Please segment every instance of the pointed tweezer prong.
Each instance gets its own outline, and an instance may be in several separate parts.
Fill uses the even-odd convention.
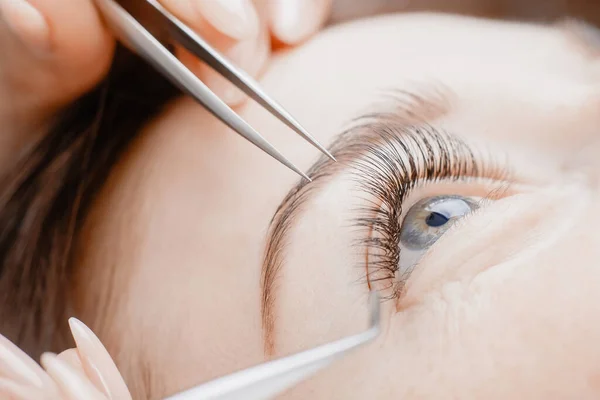
[[[257,82],[242,70],[232,64],[209,44],[185,24],[155,0],[145,0],[151,5],[164,17],[167,22],[169,33],[182,46],[205,62],[212,68],[240,89],[315,147],[330,158],[335,161],[334,157],[288,113],[285,109],[262,90]]]
[[[145,28],[129,13],[113,0],[97,0],[96,2],[106,21],[111,26],[122,41],[128,45],[169,79],[183,91],[187,93],[228,126],[265,152],[307,180],[312,180],[296,167],[220,99],[170,52]]]
[[[234,399],[257,400],[269,399],[311,376],[351,351],[372,341],[380,334],[380,305],[379,296],[372,292],[369,299],[370,319],[369,329],[361,333],[286,357],[255,366],[214,380],[168,398],[164,400],[230,400]]]

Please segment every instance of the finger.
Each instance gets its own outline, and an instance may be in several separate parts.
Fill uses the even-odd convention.
[[[255,77],[261,72],[267,61],[270,54],[270,40],[267,31],[263,30],[257,37],[247,39],[234,44],[227,48],[222,50],[222,54],[235,66],[241,69],[251,76]],[[239,105],[248,98],[243,92],[214,70],[185,51],[179,53],[180,60],[193,72],[220,98],[226,103],[231,106]]]
[[[36,400],[51,399],[42,389],[31,387],[32,386],[23,385],[9,379],[0,378],[0,398],[6,400]]]
[[[195,0],[194,2],[203,18],[217,30],[225,35],[238,40],[242,40],[256,35],[259,28],[259,19],[255,8],[251,0]]]
[[[3,80],[10,82],[10,87],[15,88],[16,95],[28,101],[28,96],[34,96],[30,103],[44,105],[40,108],[54,109],[70,101],[97,83],[109,68],[115,46],[115,40],[103,23],[94,5],[92,0],[0,0],[0,12],[2,21],[0,25],[0,48],[6,57],[2,57]]]
[[[251,75],[256,75],[265,63],[270,51],[270,40],[264,26],[260,27],[260,19],[251,0],[192,0],[183,2],[179,0],[161,0],[165,7],[211,44],[218,51],[231,61],[235,65],[241,68]],[[205,64],[186,50],[178,46],[176,50],[176,56],[194,73],[218,96],[231,106],[241,103],[245,98],[244,94]],[[247,20],[246,27],[239,30],[230,26],[242,17],[238,15],[229,23],[225,23],[225,16],[236,14],[231,9],[244,10],[245,15],[242,19]],[[235,39],[243,36],[241,40]]]
[[[266,2],[269,13],[269,22],[272,35],[279,41],[289,45],[300,43],[318,31],[325,23],[331,12],[332,0],[280,0]]]
[[[68,364],[75,370],[83,375],[86,374],[83,368],[77,349],[73,348],[66,350],[57,355],[58,358]]]
[[[160,0],[163,6],[169,11],[192,29],[205,40],[215,47],[220,47],[224,45],[233,43],[235,40],[219,31],[211,24],[207,20],[203,15],[198,4],[200,0],[188,0],[184,1],[178,0]]]
[[[55,354],[49,353],[42,354],[41,362],[47,372],[54,380],[58,386],[65,400],[79,400],[83,399],[96,400],[104,400],[106,399],[85,376],[77,372],[66,362],[58,358]]]
[[[81,363],[86,374],[98,389],[102,391],[111,399],[126,400],[131,398],[129,391],[121,375],[108,352],[94,333],[84,324],[75,318],[70,318],[69,324],[75,341],[77,345],[77,349]]]
[[[102,54],[89,54],[98,50],[106,50],[106,42],[113,42],[109,33],[102,21],[93,1],[89,0],[72,1],[68,0],[8,0],[28,3],[43,15],[49,27],[51,38],[51,46],[56,49],[69,54],[81,54],[98,56]]]
[[[50,391],[55,390],[55,386],[41,367],[25,353],[5,337],[0,334],[0,377],[6,378],[15,382],[34,387]]]
[[[40,11],[24,0],[0,0],[0,18],[9,29],[9,31],[30,49],[39,50],[49,50],[50,44],[50,31],[49,26],[45,18]]]

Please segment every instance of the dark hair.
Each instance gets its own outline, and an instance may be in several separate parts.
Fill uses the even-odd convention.
[[[42,351],[59,351],[71,344],[67,330],[67,315],[72,306],[69,287],[75,266],[71,264],[75,239],[94,197],[105,181],[112,167],[138,133],[143,125],[177,94],[176,90],[150,67],[129,51],[119,45],[109,74],[97,87],[76,101],[61,113],[37,145],[21,158],[12,170],[2,177],[0,191],[0,332],[33,357],[38,357]]]

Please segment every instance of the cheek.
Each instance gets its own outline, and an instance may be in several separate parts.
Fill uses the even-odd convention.
[[[469,285],[488,276],[495,276],[503,271],[515,272],[514,260],[532,258],[558,251],[563,248],[564,243],[581,228],[581,222],[590,210],[589,191],[579,182],[572,183],[564,182],[557,186],[540,188],[499,200],[482,208],[476,213],[460,221],[441,238],[422,259],[408,281],[404,295],[397,304],[399,309],[405,309],[421,301],[426,294],[439,293],[450,281]]]
[[[499,247],[518,232],[531,232],[526,246],[522,240],[508,252],[494,252],[494,266],[472,274],[472,269],[458,269],[450,275],[442,275],[439,284],[419,293],[419,301],[395,314],[385,313],[383,333],[376,343],[337,363],[331,368],[295,389],[290,398],[305,398],[316,392],[327,398],[359,399],[364,398],[478,398],[495,399],[520,398],[597,398],[600,393],[600,350],[596,345],[600,332],[600,325],[596,317],[600,312],[600,269],[597,265],[600,254],[595,228],[600,209],[583,190],[574,190],[570,195],[567,187],[562,187],[563,197],[543,194],[551,200],[546,207],[564,215],[548,225],[539,204],[535,211],[538,230],[533,232],[530,225],[517,223],[527,219],[515,214],[515,221],[503,220],[507,235],[494,235],[494,241]],[[437,265],[446,272],[454,268],[450,265]],[[422,272],[422,281],[435,277]],[[518,215],[519,209],[514,203],[511,207]],[[333,322],[331,315],[322,325]],[[468,257],[461,265],[473,258]],[[480,258],[478,264],[486,262]]]
[[[424,301],[385,320],[384,330],[377,342],[338,362],[309,381],[304,382],[288,394],[289,399],[321,398],[363,399],[368,398],[431,399],[449,398],[498,400],[512,398],[564,398],[595,399],[600,395],[600,351],[596,345],[600,330],[596,317],[600,311],[600,295],[597,288],[600,283],[600,272],[595,262],[600,254],[582,238],[592,232],[582,232],[581,236],[562,240],[555,248],[527,257],[515,256],[510,268],[494,270],[468,282],[450,281],[435,292],[429,293]]]
[[[586,194],[579,191],[581,201],[572,217],[551,229],[538,233],[533,240],[497,260],[495,265],[465,279],[460,273],[444,279],[441,285],[420,294],[420,301],[393,316],[389,340],[396,343],[395,371],[417,386],[416,391],[420,396],[445,397],[451,392],[458,398],[510,398],[595,398],[599,395],[600,351],[596,345],[600,332],[600,323],[597,318],[600,312],[600,269],[597,264],[600,254],[600,248],[595,230],[600,209],[597,205],[585,200]],[[501,244],[501,238],[496,237],[496,245]],[[436,382],[435,389],[427,382]]]

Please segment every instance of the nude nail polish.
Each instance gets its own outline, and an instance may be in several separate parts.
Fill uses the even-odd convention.
[[[15,345],[7,339],[0,335],[0,377],[8,378],[18,382],[40,388],[45,385],[41,376],[43,372],[40,367]]]
[[[214,28],[228,36],[238,40],[253,36],[257,33],[259,24],[258,16],[251,0],[196,0],[203,16]]]
[[[85,375],[86,373],[83,367],[81,359],[78,350],[75,348],[70,348],[58,354],[57,357],[69,365],[76,371],[80,373]]]
[[[270,8],[270,21],[273,32],[278,39],[287,44],[296,44],[306,39],[320,27],[329,11],[330,4],[330,0],[279,0],[268,3]]]
[[[75,318],[70,318],[69,323],[84,370],[96,387],[105,393],[111,399],[125,399],[129,398],[129,392],[117,368],[112,359],[96,335],[84,324]]]
[[[307,34],[307,30],[311,14],[314,14],[314,0],[308,0],[302,1],[294,0],[280,0],[272,3],[271,16],[271,22],[274,32],[279,39],[289,44],[295,43],[303,39]]]
[[[39,389],[28,386],[22,385],[13,381],[8,379],[0,378],[0,399],[23,400],[34,400],[43,399],[45,395],[44,391]]]
[[[89,399],[90,400],[99,400],[104,397],[86,377],[82,376],[73,370],[66,362],[61,360],[54,353],[44,353],[41,358],[41,363],[49,375],[54,379],[60,390],[66,397],[69,400]]]
[[[50,49],[50,28],[44,16],[35,7],[25,0],[0,0],[0,15],[2,19],[10,29],[20,40],[31,48],[38,51],[46,51]]]

